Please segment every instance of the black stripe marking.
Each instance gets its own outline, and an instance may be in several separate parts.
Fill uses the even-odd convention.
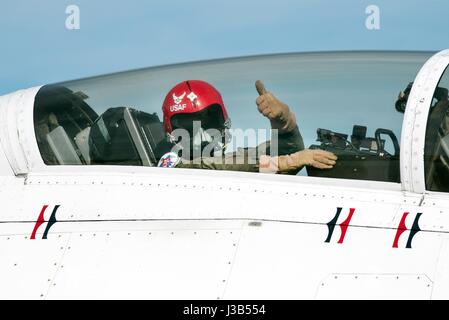
[[[412,243],[413,239],[417,233],[421,231],[421,230],[418,223],[422,213],[418,213],[414,221],[410,234],[409,238],[407,242],[406,248],[412,248]]]
[[[47,239],[47,236],[50,229],[57,221],[56,218],[56,213],[60,206],[61,205],[56,205],[53,211],[49,220],[46,228],[42,239]]]
[[[332,237],[336,224],[342,210],[341,206],[340,208],[339,206],[337,209],[337,212],[334,218],[328,223],[327,224],[329,231],[329,233],[327,239],[326,238],[325,242],[329,243]]]

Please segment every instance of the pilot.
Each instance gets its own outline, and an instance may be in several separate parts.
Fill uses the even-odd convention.
[[[337,157],[332,153],[321,150],[304,150],[304,144],[296,122],[296,117],[287,105],[265,90],[261,81],[256,84],[260,95],[256,101],[258,111],[270,121],[272,129],[277,129],[278,136],[273,135],[271,140],[262,144],[255,148],[244,148],[232,153],[224,153],[232,138],[229,132],[231,122],[220,93],[209,83],[197,80],[188,80],[178,84],[169,91],[163,103],[163,126],[170,140],[175,146],[171,152],[165,154],[159,162],[158,167],[172,167],[240,171],[270,173],[296,174],[305,166],[313,166],[320,169],[331,169],[336,163]],[[277,153],[273,146],[277,142]]]

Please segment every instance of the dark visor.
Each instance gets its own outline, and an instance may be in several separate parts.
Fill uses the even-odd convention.
[[[187,113],[174,115],[171,120],[171,122],[173,129],[184,129],[192,133],[193,131],[193,123],[199,121],[202,128],[206,130],[209,129],[222,129],[225,127],[224,122],[224,117],[220,105],[213,105],[195,113]]]

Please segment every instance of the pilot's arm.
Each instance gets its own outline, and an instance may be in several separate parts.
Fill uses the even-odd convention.
[[[303,139],[299,130],[294,112],[290,109],[288,105],[282,102],[271,93],[266,90],[262,82],[258,80],[255,85],[259,95],[256,102],[259,112],[270,120],[272,130],[278,132],[278,136],[272,135],[270,146],[267,150],[267,155],[271,155],[271,157],[263,156],[259,159],[261,172],[284,173],[295,175],[306,165],[315,167],[321,169],[331,169],[336,163],[337,158],[334,154],[320,150],[305,150]],[[273,154],[273,144],[277,142],[278,150],[277,154]]]
[[[259,158],[252,152],[248,148],[240,151],[228,154],[222,157],[203,157],[193,160],[178,159],[176,154],[172,153],[172,157],[170,161],[169,167],[203,169],[252,172],[270,173],[291,174],[298,171],[305,166],[312,166],[321,169],[331,169],[336,163],[337,157],[332,153],[322,150],[311,150],[307,149],[288,155],[275,156],[263,155]]]
[[[256,104],[259,112],[264,116],[270,120],[272,132],[272,137],[270,143],[271,148],[267,149],[267,154],[278,155],[288,155],[299,151],[304,150],[304,142],[297,125],[295,113],[289,108],[289,106],[278,99],[271,93],[266,90],[265,87],[261,81],[257,81],[256,86],[259,96],[256,100]],[[277,143],[277,154],[273,154],[273,145]]]

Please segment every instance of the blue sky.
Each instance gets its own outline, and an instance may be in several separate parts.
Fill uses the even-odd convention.
[[[332,50],[437,50],[449,48],[449,1],[443,0],[263,0],[252,1],[232,0],[149,1],[139,0],[115,1],[93,0],[2,0],[0,7],[0,94],[32,86],[124,70],[187,61],[269,53]],[[67,5],[77,5],[80,9],[81,30],[67,30],[65,24],[67,16],[66,10]],[[368,5],[377,5],[380,10],[380,30],[368,30],[365,26],[366,15],[365,10]]]

